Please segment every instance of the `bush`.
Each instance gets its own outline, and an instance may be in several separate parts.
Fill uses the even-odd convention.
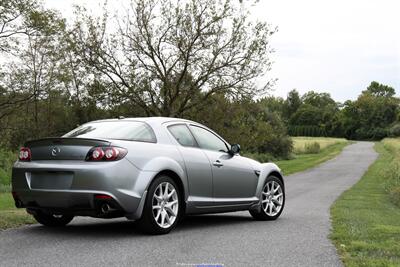
[[[392,137],[400,137],[400,123],[397,123],[391,127],[389,131],[389,135]]]
[[[396,187],[390,190],[390,197],[393,203],[398,206],[400,207],[400,186]]]
[[[253,159],[262,163],[270,162],[275,160],[275,159],[272,155],[264,153],[244,153],[243,156],[246,157]]]
[[[11,192],[11,185],[6,185],[0,184],[0,193],[6,193]]]
[[[323,137],[327,136],[326,130],[318,126],[308,125],[294,125],[290,126],[289,125],[288,131],[289,135],[294,136],[302,136],[319,137]]]
[[[385,183],[383,184],[384,188],[389,195],[392,202],[396,205],[400,207],[400,161],[399,163],[400,155],[400,139],[383,139],[384,148],[387,150],[393,155],[393,158],[387,162],[386,167],[382,172],[381,176],[385,177]]]
[[[377,128],[360,128],[355,131],[355,135],[352,137],[358,140],[380,140],[388,136],[388,130],[385,128],[375,127]]]
[[[306,143],[305,145],[304,154],[316,154],[320,153],[321,149],[320,144],[317,142],[313,142],[311,143]]]
[[[5,185],[10,185],[11,181],[11,172],[13,164],[16,159],[15,153],[11,151],[3,150],[5,149],[0,149],[0,184]]]
[[[10,177],[9,173],[4,170],[0,168],[0,185],[6,185],[10,184]]]
[[[400,207],[400,177],[399,173],[394,173],[400,169],[397,167],[393,167],[393,163],[390,163],[392,164],[388,166],[389,170],[387,173],[389,175],[385,177],[388,179],[385,185],[386,191],[389,193],[390,199],[393,203],[399,207]]]
[[[290,156],[292,149],[292,141],[288,133],[284,122],[278,113],[269,111],[263,107],[260,103],[257,103],[252,100],[230,100],[222,96],[216,96],[209,99],[207,108],[192,111],[184,117],[202,123],[214,130],[226,139],[230,144],[238,143],[241,145],[243,154],[267,154],[267,156],[255,156],[262,161],[273,158],[285,159]]]
[[[374,140],[380,140],[388,136],[388,132],[387,128],[382,128],[376,127],[378,128],[374,128],[371,132],[371,139]]]
[[[383,174],[386,179],[384,186],[386,190],[389,194],[391,201],[396,205],[400,207],[400,175],[399,170],[400,172],[400,167],[398,163],[397,164],[396,159],[392,160],[394,161],[389,162],[389,163]]]

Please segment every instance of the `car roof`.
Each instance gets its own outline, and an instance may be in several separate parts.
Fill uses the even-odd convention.
[[[180,118],[168,117],[131,117],[127,118],[118,118],[112,119],[96,120],[95,122],[115,121],[142,121],[151,124],[162,124],[168,122],[183,122],[196,123],[196,122],[189,120]]]
[[[100,120],[88,122],[89,123],[97,122],[118,121],[140,121],[146,123],[151,126],[156,133],[157,139],[158,137],[159,130],[162,124],[170,122],[181,123],[188,123],[198,125],[209,130],[219,137],[221,139],[227,144],[229,145],[229,144],[224,138],[214,131],[206,126],[194,121],[180,118],[168,117],[134,117],[126,118],[120,117],[122,118],[108,119]]]

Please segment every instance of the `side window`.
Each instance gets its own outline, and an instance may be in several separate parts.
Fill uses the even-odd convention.
[[[169,130],[174,137],[178,142],[180,144],[183,146],[191,147],[195,147],[196,145],[196,143],[192,135],[186,125],[182,124],[176,124],[178,125],[173,125],[168,127]]]
[[[191,125],[190,128],[192,131],[200,147],[206,149],[217,151],[227,152],[228,150],[226,145],[221,139],[211,132],[203,128]]]

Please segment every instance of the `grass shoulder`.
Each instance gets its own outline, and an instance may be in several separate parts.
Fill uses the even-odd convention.
[[[333,227],[331,237],[340,254],[345,266],[400,266],[400,208],[391,199],[387,186],[389,177],[388,170],[395,161],[398,161],[393,152],[385,147],[384,142],[376,143],[375,148],[380,155],[376,162],[371,165],[369,169],[358,183],[341,195],[331,208],[331,215]]]
[[[11,193],[0,193],[0,230],[17,227],[23,225],[35,223],[31,215],[27,214],[26,209],[16,209],[14,203]]]
[[[295,159],[275,161],[276,163],[282,170],[285,176],[293,173],[300,172],[318,165],[337,156],[339,154],[340,154],[344,147],[350,143],[347,141],[342,142],[338,142],[325,147],[318,153],[305,154],[301,154],[295,155]]]

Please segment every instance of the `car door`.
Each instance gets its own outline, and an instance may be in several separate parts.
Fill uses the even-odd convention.
[[[189,125],[190,129],[194,136],[200,148],[204,151],[211,163],[211,166],[213,178],[213,194],[215,201],[221,203],[233,201],[239,201],[248,199],[254,197],[258,180],[258,178],[249,162],[238,155],[232,155],[228,153],[228,144],[215,134],[207,129],[197,125]]]
[[[183,158],[185,165],[188,178],[189,192],[189,197],[188,201],[196,207],[213,205],[213,188],[211,166],[208,158],[204,152],[200,149],[198,147],[197,143],[188,128],[186,124],[181,123],[179,124],[174,124],[167,126],[168,130],[178,143],[179,143],[178,148]]]

